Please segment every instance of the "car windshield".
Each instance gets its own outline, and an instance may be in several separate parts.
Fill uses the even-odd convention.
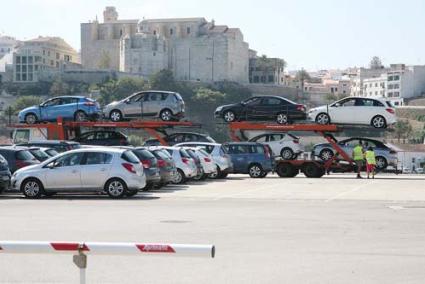
[[[163,160],[167,160],[171,158],[168,154],[168,151],[167,153],[161,150],[156,150],[158,151],[153,151],[153,155],[154,154],[156,158]]]
[[[36,158],[39,160],[45,160],[49,158],[49,155],[48,155],[39,149],[30,149],[31,154]]]
[[[31,151],[26,150],[22,150],[17,152],[16,153],[16,159],[21,160],[35,160],[35,157],[29,152]]]
[[[129,151],[125,151],[121,156],[122,159],[130,163],[137,164],[141,163],[140,162],[140,160],[138,158],[132,151],[128,150]]]
[[[187,158],[191,158],[191,157],[187,152],[185,149],[180,149],[180,153],[182,157]]]

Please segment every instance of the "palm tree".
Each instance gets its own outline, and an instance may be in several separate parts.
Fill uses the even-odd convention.
[[[297,72],[295,78],[297,81],[301,83],[301,87],[302,95],[304,95],[304,84],[307,80],[307,82],[311,80],[311,78],[308,72],[303,68]]]

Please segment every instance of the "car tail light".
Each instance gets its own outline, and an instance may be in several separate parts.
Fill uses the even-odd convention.
[[[189,159],[187,158],[182,158],[183,163],[188,164],[189,164]]]
[[[142,160],[141,162],[144,168],[147,169],[151,167],[151,161],[149,160]]]
[[[19,169],[30,165],[31,164],[26,161],[20,160],[16,160],[16,167]]]
[[[293,142],[293,143],[298,144],[299,144],[299,140],[298,139],[294,139]]]
[[[163,160],[158,160],[158,167],[161,167],[162,168],[167,166],[167,163]]]
[[[397,154],[397,152],[396,151],[391,149],[389,152],[391,154]]]
[[[95,102],[85,102],[84,105],[87,106],[95,106],[96,105]]]
[[[305,111],[305,106],[303,105],[297,105],[296,108],[298,111]]]
[[[204,160],[204,161],[209,163],[210,161],[211,163],[211,159],[209,157],[205,157]]]
[[[386,111],[392,114],[395,114],[395,110],[392,108],[387,108]]]
[[[133,165],[129,163],[122,163],[122,166],[127,170],[132,173],[136,173],[135,169]]]
[[[270,153],[269,148],[265,146],[264,149],[265,147],[265,154],[266,158],[270,158],[271,157]]]

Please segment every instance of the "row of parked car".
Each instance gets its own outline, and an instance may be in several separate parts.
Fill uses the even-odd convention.
[[[256,96],[235,104],[219,106],[214,112],[215,118],[220,118],[227,122],[255,120],[268,121],[274,121],[279,124],[286,124],[306,120],[313,121],[319,124],[328,124],[332,123],[369,125],[375,128],[384,128],[395,123],[396,119],[395,111],[390,101],[380,98],[348,97],[327,105],[313,108],[308,111],[305,105],[299,104],[280,96]],[[107,105],[102,109],[99,103],[89,98],[78,96],[67,96],[52,98],[40,104],[26,108],[19,112],[19,121],[31,124],[46,121],[56,121],[59,116],[65,119],[72,119],[76,121],[84,121],[90,119],[106,118],[115,122],[137,118],[158,118],[164,121],[180,120],[185,114],[185,104],[182,98],[178,93],[165,91],[145,91],[136,93],[122,100],[113,102]]]
[[[228,143],[222,144],[206,142],[188,142],[177,144],[173,146],[146,146],[142,147],[122,146],[102,146],[84,145],[71,141],[55,141],[49,140],[16,145],[0,146],[0,174],[1,178],[0,187],[2,191],[10,186],[12,189],[21,191],[26,197],[35,198],[52,195],[64,192],[99,192],[107,194],[113,198],[120,198],[126,196],[133,196],[139,192],[160,188],[169,184],[182,184],[192,180],[221,179],[226,178],[229,173],[249,174],[253,178],[262,178],[272,171],[274,166],[274,159],[270,148],[266,145],[254,142]]]

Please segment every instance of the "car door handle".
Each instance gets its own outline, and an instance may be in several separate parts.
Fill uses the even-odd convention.
[[[104,172],[107,170],[104,168],[102,168],[101,171]]]
[[[73,175],[74,174],[78,173],[78,171],[76,170],[72,170]]]

